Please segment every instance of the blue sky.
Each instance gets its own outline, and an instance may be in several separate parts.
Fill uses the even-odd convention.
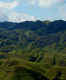
[[[0,0],[0,12],[1,10],[0,17],[0,21],[12,21],[17,22],[24,21],[28,20],[29,21],[33,20],[34,21],[38,19],[43,20],[57,20],[61,19],[66,20],[66,8],[65,10],[66,6],[66,1],[64,0]]]

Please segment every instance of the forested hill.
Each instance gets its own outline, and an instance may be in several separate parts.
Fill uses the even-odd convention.
[[[11,29],[17,29],[30,30],[35,31],[41,29],[39,30],[44,30],[44,34],[46,32],[51,32],[49,33],[54,32],[52,33],[56,32],[60,32],[58,31],[64,32],[62,31],[66,30],[66,21],[60,20],[52,21],[54,22],[48,21],[41,21],[37,20],[37,21],[32,22],[34,21],[27,21],[19,23],[7,22],[0,22],[0,28]]]
[[[30,21],[20,22],[22,23],[5,22],[0,22],[0,71],[0,80],[66,80],[66,21],[61,20],[53,21],[54,22],[48,21],[39,21],[39,20],[35,22]]]
[[[29,21],[27,21],[19,23],[5,22],[0,22],[0,51],[3,51],[8,52],[15,49],[20,48],[26,48],[27,46],[27,49],[39,48],[43,48],[47,46],[49,46],[53,44],[56,44],[54,47],[58,49],[60,47],[62,49],[64,48],[66,44],[65,45],[66,39],[66,21],[61,20],[53,21],[54,22],[48,21],[39,21],[39,20],[35,22]],[[61,47],[59,46],[61,42],[61,45],[62,43]]]

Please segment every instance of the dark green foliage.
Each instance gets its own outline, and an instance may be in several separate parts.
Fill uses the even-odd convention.
[[[56,56],[54,56],[53,59],[53,65],[56,65]]]
[[[37,22],[28,21],[20,23],[16,23],[6,22],[0,23],[0,80],[66,80],[66,21],[58,20],[56,21],[51,22],[49,21],[35,21]]]

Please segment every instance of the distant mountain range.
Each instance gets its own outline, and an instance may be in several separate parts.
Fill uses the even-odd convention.
[[[34,30],[42,29],[46,32],[53,32],[64,31],[66,28],[66,21],[60,20],[52,21],[54,22],[48,21],[42,21],[36,20],[38,21],[27,21],[19,23],[7,22],[0,22],[0,28],[11,29],[20,29],[31,30],[36,31]]]
[[[27,21],[19,23],[7,22],[0,22],[0,51],[8,52],[14,50],[18,48],[22,48],[23,49],[27,47],[27,49],[39,48],[43,48],[47,46],[49,46],[55,43],[56,43],[55,49],[56,48],[58,49],[59,48],[61,49],[62,47],[62,49],[66,47],[66,43],[65,45],[66,39],[66,21],[61,20],[51,21],[53,22],[49,21],[41,21],[37,20],[39,21]],[[62,45],[60,48],[59,46],[61,42],[62,44]]]
[[[51,21],[41,21],[37,20],[39,21],[27,21],[19,23],[7,22],[0,22],[0,75],[0,80],[32,80],[66,80],[66,21],[61,20]]]

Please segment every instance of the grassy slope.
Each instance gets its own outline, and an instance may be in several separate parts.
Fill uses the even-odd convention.
[[[7,59],[9,60],[1,60],[0,63],[1,63],[0,66],[0,80],[66,80],[66,75],[65,77],[66,73],[66,67],[55,66],[47,65],[46,64],[42,65],[38,63],[34,63],[26,61],[22,59],[12,58]]]
[[[22,25],[24,24],[20,25],[19,26],[16,30],[16,27],[12,30],[7,29],[11,27],[13,27],[12,22],[11,25],[7,25],[7,22],[6,25],[7,28],[6,29],[2,25],[3,28],[0,28],[0,80],[66,80],[66,29],[65,24],[66,24],[64,21],[64,25],[62,21],[59,22],[61,23],[54,22],[49,25],[48,21],[47,23],[46,21],[47,26],[43,25],[43,23],[40,24],[40,22],[36,23],[33,24],[34,23],[30,22],[27,24],[27,25]],[[36,30],[29,29],[31,28],[36,29]],[[31,26],[29,27],[29,26],[28,25],[30,25]],[[33,25],[36,24],[38,25]],[[42,24],[43,26],[40,25]],[[46,33],[47,32],[49,33]],[[1,27],[1,25],[0,26]]]

